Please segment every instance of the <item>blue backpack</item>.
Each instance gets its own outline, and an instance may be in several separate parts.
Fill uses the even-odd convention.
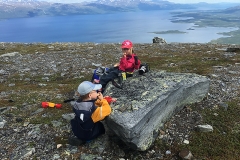
[[[107,72],[109,69],[110,68],[102,67],[98,67],[98,68],[94,70],[91,81],[92,82],[95,80],[100,80],[100,76],[105,75],[103,74],[107,74]]]

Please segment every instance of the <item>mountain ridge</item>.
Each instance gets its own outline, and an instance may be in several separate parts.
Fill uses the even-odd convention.
[[[0,19],[21,18],[33,17],[42,16],[56,16],[75,15],[98,14],[114,13],[121,12],[138,11],[161,10],[189,9],[198,9],[199,7],[204,8],[223,8],[222,4],[210,4],[206,3],[190,4],[182,4],[174,3],[162,0],[154,0],[150,1],[142,0],[132,0],[128,1],[120,0],[104,0],[88,2],[76,3],[56,3],[39,0],[0,0]],[[234,4],[225,4],[225,6],[231,7],[235,7]]]

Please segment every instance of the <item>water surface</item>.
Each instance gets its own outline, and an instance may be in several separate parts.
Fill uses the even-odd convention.
[[[197,28],[191,23],[173,23],[169,20],[172,18],[170,13],[166,11],[148,11],[144,12],[131,12],[111,14],[86,15],[68,16],[24,18],[3,20],[0,21],[0,42],[20,42],[27,43],[40,42],[44,43],[59,42],[86,42],[109,43],[116,43],[121,42],[126,39],[130,39],[135,43],[152,43],[152,39],[157,36],[165,39],[168,43],[173,42],[205,43],[224,36],[216,33],[223,32],[228,32],[237,29],[235,28],[211,27]],[[178,30],[188,33],[180,34],[156,34],[152,32],[167,31],[170,30]],[[187,30],[190,28],[194,28],[194,30]]]

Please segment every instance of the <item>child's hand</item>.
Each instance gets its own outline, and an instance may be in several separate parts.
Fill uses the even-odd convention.
[[[119,65],[119,63],[117,63],[113,65],[115,66],[113,67],[118,67]]]
[[[101,92],[97,93],[99,94],[98,97],[99,100],[102,100],[103,98],[103,96]]]

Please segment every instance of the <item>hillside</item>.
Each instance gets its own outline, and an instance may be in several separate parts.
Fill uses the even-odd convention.
[[[126,2],[125,0],[102,0],[86,3],[88,2],[78,3],[55,3],[51,1],[31,0],[17,1],[19,0],[2,0],[0,3],[0,19],[19,18],[33,17],[40,16],[57,16],[74,15],[97,14],[115,13],[119,12],[140,11],[159,10],[163,10],[196,9],[202,8],[203,10],[210,9],[221,9],[234,6],[238,4],[227,3],[223,4],[222,3],[216,4],[201,3],[197,4],[182,4],[172,3],[167,1],[161,0],[154,0],[150,1],[144,0],[131,0]]]
[[[222,28],[229,27],[233,27],[237,29],[235,30],[230,32],[218,33],[229,37],[220,38],[216,40],[211,41],[211,43],[218,43],[225,44],[223,43],[232,44],[239,44],[240,40],[240,17],[238,16],[240,13],[240,5],[221,10],[215,10],[201,11],[201,12],[193,10],[191,11],[174,12],[175,15],[173,17],[172,22],[179,23],[192,23],[197,27],[195,28],[210,27],[224,27]]]
[[[186,5],[178,5],[167,2],[168,1],[151,3],[151,2],[136,0],[138,1],[130,1],[127,3],[124,1],[117,1],[116,3],[105,1],[97,1],[89,3],[67,3],[55,3],[43,1],[34,1],[30,0],[28,1],[0,1],[0,19],[17,18],[29,17],[44,16],[55,16],[74,15],[97,14],[111,13],[122,12],[133,11],[146,10],[167,9],[186,8]]]
[[[165,124],[165,127],[159,130],[158,137],[153,146],[145,152],[134,151],[130,149],[114,135],[108,129],[106,134],[86,144],[79,145],[77,141],[68,141],[69,137],[72,137],[70,130],[69,118],[72,111],[69,103],[63,103],[64,100],[72,98],[77,87],[82,80],[90,80],[93,69],[100,65],[111,66],[118,61],[121,54],[120,44],[68,43],[53,43],[49,44],[33,43],[0,43],[0,133],[1,137],[0,150],[0,158],[5,159],[117,159],[180,159],[179,152],[186,149],[190,150],[196,159],[237,159],[240,155],[240,133],[239,103],[240,105],[239,93],[240,45],[200,44],[196,43],[150,44],[134,44],[134,49],[141,61],[146,62],[150,64],[151,70],[173,72],[195,73],[206,76],[211,80],[209,95],[202,102],[188,105]],[[41,102],[48,101],[62,104],[62,109],[52,108],[41,108]],[[213,128],[213,132],[199,132],[194,128],[200,124],[210,124]]]

